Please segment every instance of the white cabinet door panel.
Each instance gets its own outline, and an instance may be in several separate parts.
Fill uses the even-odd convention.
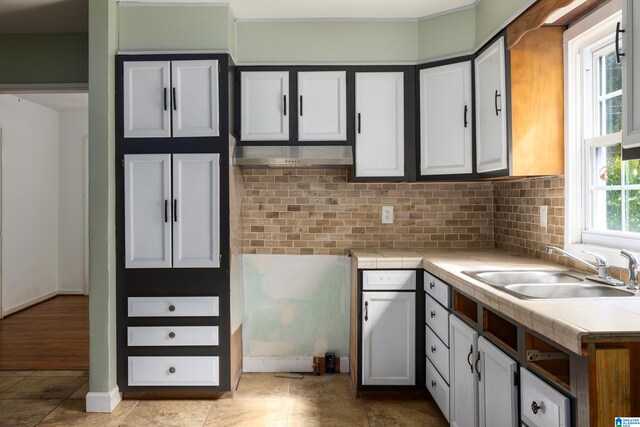
[[[173,136],[178,137],[219,136],[218,81],[218,60],[190,60],[188,61],[172,61],[171,65],[173,86],[172,90],[175,95],[172,105],[173,112],[172,116]]]
[[[219,258],[220,250],[219,207],[220,203],[219,186],[219,154],[201,153],[197,154],[173,154],[173,187],[174,203],[173,224],[173,267],[187,267],[216,268],[220,266]]]
[[[455,427],[478,427],[478,388],[474,365],[477,352],[477,341],[478,333],[453,314],[450,317],[450,388],[451,392],[450,403],[450,424]]]
[[[362,385],[415,385],[415,292],[363,292],[362,323]]]
[[[449,422],[450,408],[450,389],[448,385],[435,368],[428,358],[426,361],[426,387],[447,420]]]
[[[217,346],[219,342],[218,335],[218,326],[142,326],[138,327],[127,327],[127,346]]]
[[[151,357],[128,357],[128,386],[219,386],[219,357],[215,356],[205,357],[183,357],[173,356]]]
[[[171,224],[170,219],[171,211],[170,207],[171,193],[171,154],[136,154],[124,156],[125,164],[125,248],[126,268],[166,268],[171,267]]]
[[[356,177],[401,177],[405,175],[404,168],[404,95],[403,73],[388,72],[390,73],[356,73],[356,138],[355,147]]]
[[[472,92],[471,61],[420,70],[420,117],[421,175],[461,174],[472,173],[473,169],[472,160]]]
[[[287,141],[289,137],[289,86],[289,74],[286,70],[276,72],[241,72],[241,141]]]
[[[534,427],[568,427],[571,425],[570,404],[569,398],[565,396],[547,384],[531,372],[524,368],[520,368],[521,384],[521,419],[527,426]]]
[[[148,137],[171,137],[169,102],[170,104],[170,63],[166,61],[130,61],[124,63],[123,69],[124,123],[124,134],[125,138]]]
[[[480,354],[480,359],[478,376],[479,380],[479,405],[480,427],[511,427],[517,425],[518,405],[517,388],[514,383],[515,374],[517,370],[517,363],[484,338],[480,337],[478,341],[478,347]]]
[[[329,71],[325,72],[298,72],[298,88],[299,104],[298,113],[299,133],[298,140],[303,141],[346,141],[346,71]]]
[[[623,126],[622,142],[624,148],[631,148],[640,146],[640,5],[637,1],[631,0],[624,0],[623,5],[623,17],[622,28],[626,31],[620,35],[623,41],[621,49],[625,56],[621,58],[622,65],[623,87],[623,118],[622,122]]]
[[[219,317],[220,307],[219,297],[181,297],[170,296],[166,297],[128,297],[128,317]]]
[[[506,83],[504,37],[502,37],[475,59],[476,122],[476,141],[477,171],[481,173],[505,169],[508,167],[506,105]]]

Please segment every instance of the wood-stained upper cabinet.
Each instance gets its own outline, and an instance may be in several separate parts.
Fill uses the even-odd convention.
[[[405,176],[404,105],[404,76],[402,72],[358,72],[356,76],[356,97],[355,102],[356,114],[355,177],[401,177]]]
[[[219,69],[217,60],[189,60],[185,61],[125,61],[123,66],[124,138],[196,137],[219,136],[219,102],[218,81]]]
[[[347,136],[346,125],[346,71],[320,71],[316,72],[298,72],[298,141],[346,141]]]
[[[254,71],[246,71],[241,73],[241,141],[289,141],[289,71],[272,71],[268,72]]]
[[[420,70],[420,175],[425,176],[432,175],[469,174],[473,172],[472,155],[472,125],[472,67],[470,61],[428,68]]]
[[[482,173],[508,169],[508,151],[506,101],[505,46],[504,37],[500,37],[475,59],[476,129],[476,157],[477,172]]]
[[[618,43],[622,38],[621,49],[624,56],[621,55],[623,83],[623,118],[622,123],[623,127],[622,142],[624,148],[640,147],[640,5],[637,1],[631,0],[625,0],[623,3],[623,21],[622,26],[623,34],[617,33]]]

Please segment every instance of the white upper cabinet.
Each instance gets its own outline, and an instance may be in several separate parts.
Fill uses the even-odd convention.
[[[183,267],[216,268],[220,266],[219,211],[220,194],[219,181],[219,154],[173,154],[173,194],[174,198],[173,227],[173,267]]]
[[[125,62],[123,70],[124,98],[124,136],[129,138],[144,137],[171,137],[170,112],[169,106],[171,85],[170,80],[170,61],[138,61],[136,62]]]
[[[420,70],[420,175],[468,174],[473,172],[472,155],[472,84],[471,61],[452,64]]]
[[[172,118],[173,136],[178,137],[205,136],[219,136],[218,91],[218,60],[193,60],[191,61],[172,61],[171,65],[173,85],[172,92],[173,103],[172,108]]]
[[[298,141],[346,141],[346,71],[324,72],[298,72],[298,124],[299,130]]]
[[[504,37],[501,37],[475,59],[476,129],[476,153],[477,171],[481,173],[507,169],[508,165],[507,113],[506,108],[507,104]]]
[[[623,20],[621,29],[624,33],[616,32],[618,51],[623,54],[621,58],[622,68],[623,117],[622,124],[623,128],[622,143],[624,148],[640,147],[640,4],[633,0],[624,0],[623,5]]]
[[[449,419],[452,427],[478,427],[478,384],[475,371],[478,333],[471,328],[453,314],[450,317],[450,410]]]
[[[517,370],[517,363],[483,337],[479,337],[478,346],[480,356],[477,373],[479,388],[479,413],[480,427],[511,427],[517,425],[518,411],[518,392],[514,381]]]
[[[171,211],[170,207],[171,197],[171,154],[139,154],[137,155],[125,155],[125,260],[126,268],[165,268],[171,266],[171,224],[170,219]]]
[[[362,323],[362,385],[415,385],[415,324],[415,312],[416,308],[415,297],[415,292],[363,292]]]
[[[356,177],[403,177],[405,173],[404,156],[404,91],[403,73],[398,72],[356,73],[356,95],[355,106],[356,110],[355,173]]]
[[[289,71],[278,71],[276,72],[241,72],[241,141],[289,141],[289,135]]]
[[[219,104],[218,81],[219,68],[217,60],[195,60],[191,61],[126,61],[123,66],[124,130],[124,138],[179,137],[219,136]]]

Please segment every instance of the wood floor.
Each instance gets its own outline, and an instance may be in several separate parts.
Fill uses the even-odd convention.
[[[0,370],[87,370],[89,366],[89,337],[88,296],[58,296],[0,320]]]

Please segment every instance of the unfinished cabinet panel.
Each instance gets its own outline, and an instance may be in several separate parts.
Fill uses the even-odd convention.
[[[169,108],[171,84],[170,79],[170,61],[132,61],[125,62],[123,67],[124,129],[124,138],[157,137],[171,137],[171,112]]]
[[[319,72],[298,72],[298,141],[346,141],[346,71],[323,71]]]
[[[190,61],[172,61],[171,66],[173,84],[172,93],[172,117],[173,137],[219,136],[218,87],[218,60],[192,60]]]

